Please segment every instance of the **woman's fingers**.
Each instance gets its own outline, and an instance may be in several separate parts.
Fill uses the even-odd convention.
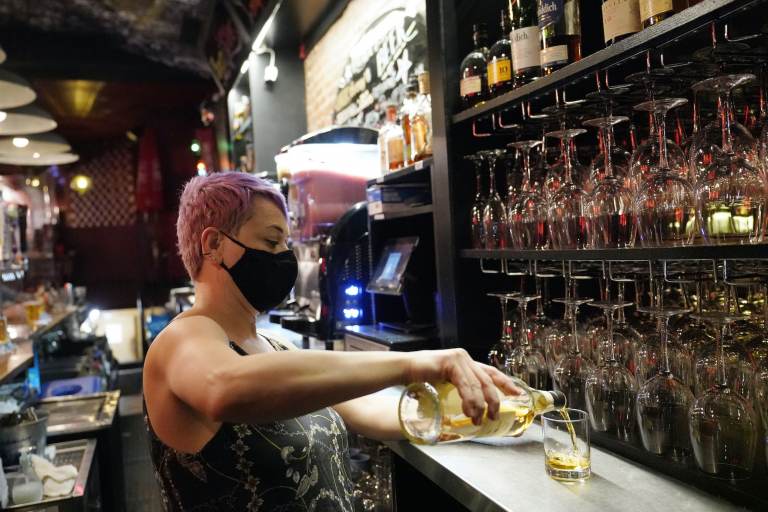
[[[477,378],[481,385],[485,402],[487,404],[488,418],[492,420],[497,420],[500,406],[499,394],[496,386],[491,378],[477,363],[470,361],[470,367]]]
[[[518,395],[522,392],[515,384],[511,378],[496,368],[485,364],[477,363],[477,364],[488,377],[492,380],[493,384],[501,390],[504,394],[513,395]]]

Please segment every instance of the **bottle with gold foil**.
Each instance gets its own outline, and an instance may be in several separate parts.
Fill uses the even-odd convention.
[[[687,7],[687,0],[639,0],[639,12],[642,28],[647,28],[662,21]]]
[[[602,12],[604,39],[606,46],[613,44],[628,37],[633,34],[639,32],[642,28],[640,21],[639,6],[639,0],[603,0],[602,7]]]
[[[487,77],[489,93],[489,97],[494,97],[504,93],[512,89],[514,84],[512,70],[512,52],[511,43],[508,37],[511,30],[509,17],[506,10],[501,10],[501,37],[491,47],[488,54]]]
[[[413,161],[419,161],[432,156],[432,113],[430,89],[430,78],[428,72],[424,72],[418,75],[418,81],[419,93],[414,103],[413,114],[411,120],[411,139],[410,143],[413,159]]]
[[[520,391],[520,395],[505,395],[497,389],[500,401],[499,417],[493,421],[484,415],[480,425],[475,425],[470,417],[466,416],[462,410],[462,400],[455,386],[446,382],[434,384],[424,383],[415,383],[408,386],[401,395],[398,411],[401,429],[405,437],[415,444],[430,444],[456,442],[480,437],[521,436],[532,423],[535,416],[557,409],[563,409],[566,405],[566,397],[562,392],[537,390],[530,388],[523,380],[512,377]]]
[[[523,86],[541,76],[540,45],[540,34],[537,15],[537,0],[509,0],[509,10],[511,22],[511,33],[510,37],[512,49],[512,59],[515,87]]]
[[[487,29],[484,23],[473,25],[473,39],[474,45],[473,49],[462,61],[460,68],[460,80],[459,87],[463,108],[474,106],[486,99],[488,93],[487,76],[488,53],[487,42]]]

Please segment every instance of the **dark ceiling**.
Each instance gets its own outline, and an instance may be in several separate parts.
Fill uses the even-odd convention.
[[[216,0],[0,0],[0,45],[9,57],[2,67],[21,75],[31,82],[38,94],[38,103],[53,114],[59,125],[59,131],[76,146],[120,135],[141,125],[150,116],[169,111],[184,109],[192,112],[216,91],[202,49],[209,18]],[[275,27],[271,40],[278,45],[285,31],[299,35],[300,40],[313,37],[330,12],[337,11],[347,0],[285,0],[280,23],[291,27]],[[275,0],[225,0],[263,4],[268,9],[275,4]]]

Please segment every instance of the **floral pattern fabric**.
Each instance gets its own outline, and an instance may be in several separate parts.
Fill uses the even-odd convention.
[[[349,465],[347,432],[342,418],[330,407],[296,418],[259,425],[225,423],[201,451],[193,454],[181,453],[165,445],[155,434],[145,413],[156,480],[159,484],[164,509],[168,512],[183,511],[217,512],[226,511],[335,512],[350,512],[354,510]],[[234,349],[243,354],[236,345],[232,344]]]

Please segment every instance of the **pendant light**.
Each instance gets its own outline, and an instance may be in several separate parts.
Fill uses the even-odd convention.
[[[23,106],[31,103],[36,99],[36,94],[27,81],[18,75],[4,70],[0,69],[0,109],[5,109]]]
[[[57,123],[48,112],[35,105],[29,105],[0,112],[0,136],[7,135],[26,135],[47,132],[53,130],[57,127]]]
[[[43,155],[58,153],[62,153],[70,151],[71,147],[65,139],[56,133],[51,132],[26,136],[17,136],[0,138],[0,156],[30,156],[36,153]]]
[[[16,156],[0,155],[0,164],[5,165],[28,166],[40,166],[63,165],[73,163],[79,161],[79,155],[71,153],[63,153],[42,155],[39,153],[34,153],[31,155],[20,155]]]

